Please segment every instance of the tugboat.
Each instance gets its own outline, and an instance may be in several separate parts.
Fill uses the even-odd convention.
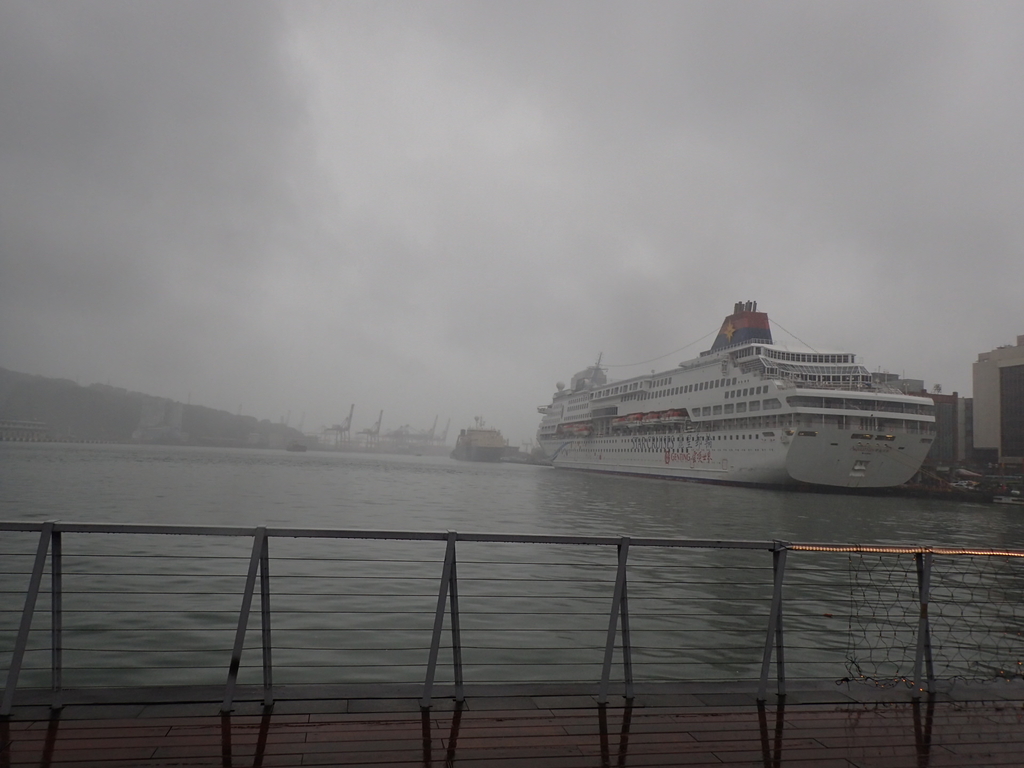
[[[474,427],[461,430],[453,450],[449,456],[453,459],[465,461],[490,462],[499,462],[506,452],[508,443],[497,429],[486,427],[483,419],[477,415],[474,419]]]

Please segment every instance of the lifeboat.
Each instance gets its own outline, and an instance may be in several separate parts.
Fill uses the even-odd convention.
[[[625,417],[625,423],[627,428],[634,429],[638,428],[641,424],[643,417],[643,413],[634,413],[636,414],[631,414]]]
[[[562,433],[565,435],[574,436],[590,436],[592,433],[592,426],[584,423],[578,423],[574,424],[565,424],[561,426]]]
[[[627,421],[626,417],[617,417],[611,420],[611,427],[613,431],[617,431],[622,429],[626,427]]]
[[[662,414],[659,412],[651,412],[644,415],[642,422],[644,426],[648,426],[660,424],[662,420]]]
[[[673,424],[682,423],[686,417],[686,413],[685,409],[674,409],[664,412],[662,420],[665,423]]]

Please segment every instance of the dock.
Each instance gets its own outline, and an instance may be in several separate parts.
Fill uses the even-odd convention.
[[[439,697],[429,709],[421,708],[415,696],[339,698],[324,690],[315,698],[289,699],[285,690],[272,707],[264,707],[257,696],[237,702],[232,713],[221,713],[215,696],[204,702],[73,704],[52,712],[42,696],[35,705],[28,699],[0,724],[0,765],[5,768],[218,766],[375,766],[381,768],[439,768],[449,766],[515,768],[610,768],[614,766],[695,766],[840,768],[1019,765],[1024,747],[1024,688],[1019,684],[965,685],[921,699],[911,699],[907,691],[827,683],[763,703],[741,686],[671,686],[661,693],[639,695],[631,702],[618,698],[601,707],[592,696],[563,689],[533,695],[497,690],[459,702]]]

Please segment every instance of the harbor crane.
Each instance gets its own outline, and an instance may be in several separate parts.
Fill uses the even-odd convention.
[[[381,410],[378,418],[374,426],[360,431],[360,434],[366,435],[367,444],[372,443],[376,444],[379,440],[380,427],[382,422],[383,410]]]
[[[335,427],[338,431],[340,440],[346,440],[350,438],[350,433],[351,425],[354,409],[354,402],[350,407],[348,415],[342,424]]]
[[[345,420],[340,424],[336,424],[323,430],[325,441],[337,447],[351,439],[351,426],[354,410],[354,403],[353,403]]]

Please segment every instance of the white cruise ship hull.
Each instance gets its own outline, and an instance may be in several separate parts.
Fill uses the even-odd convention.
[[[541,441],[541,446],[555,467],[560,468],[699,482],[782,487],[813,485],[841,488],[882,488],[903,484],[914,476],[931,445],[912,435],[902,435],[891,441],[854,439],[848,430],[818,428],[816,435],[786,435],[777,430],[766,436],[763,431],[726,434],[674,434],[596,437],[570,440]]]

